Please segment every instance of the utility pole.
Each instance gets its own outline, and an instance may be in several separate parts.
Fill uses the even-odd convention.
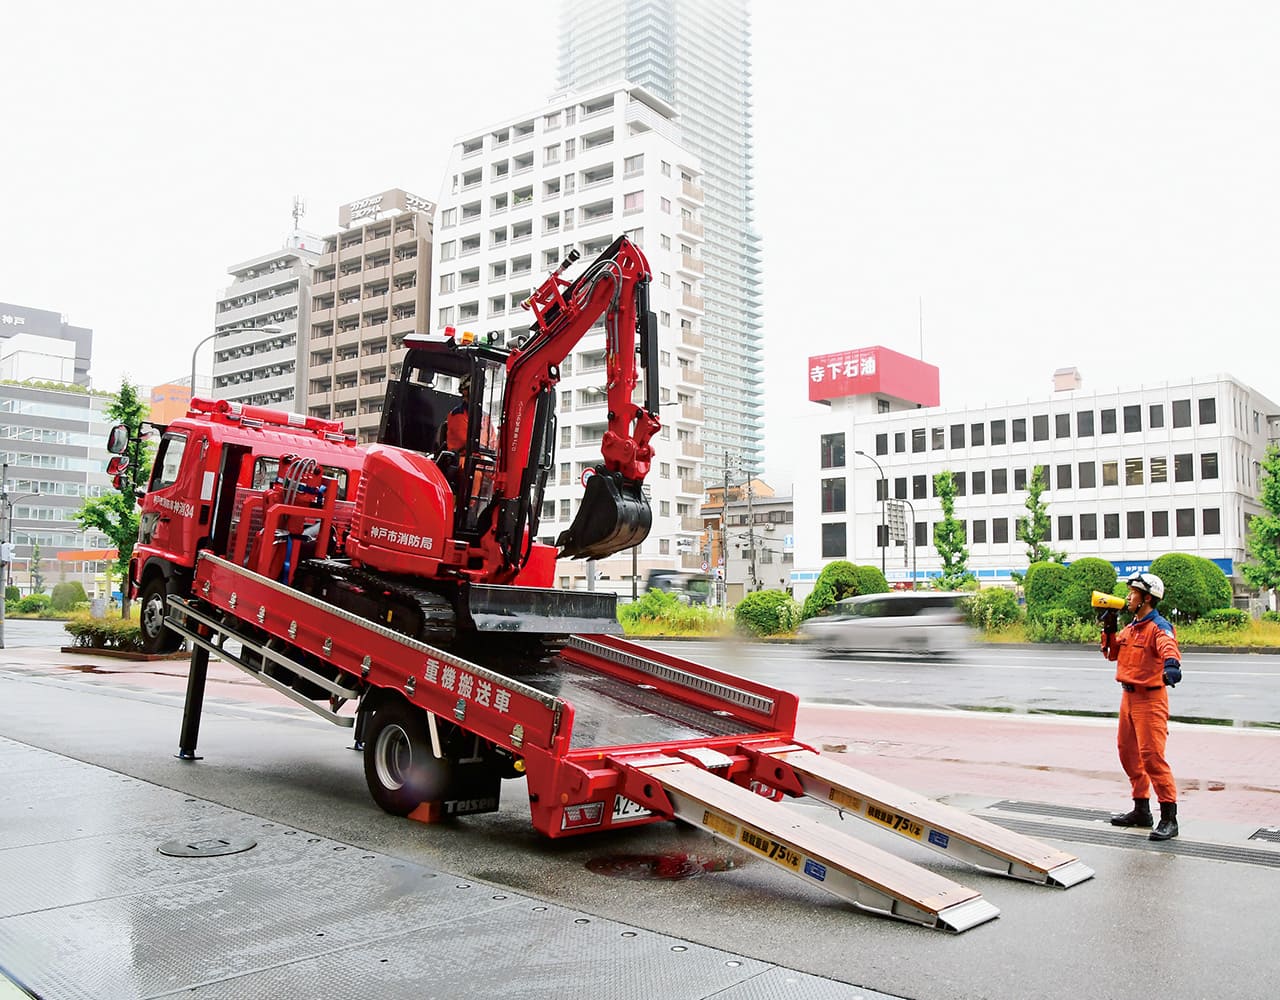
[[[719,573],[721,592],[721,606],[727,609],[728,542],[727,523],[727,515],[729,491],[730,465],[729,455],[727,450],[724,454],[724,481],[720,530]]]
[[[750,556],[750,570],[751,590],[756,592],[759,588],[756,567],[756,554],[754,534],[753,499],[752,481],[749,471],[746,480],[747,497],[748,537]]]

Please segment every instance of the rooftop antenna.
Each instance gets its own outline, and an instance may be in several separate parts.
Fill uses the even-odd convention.
[[[920,359],[924,361],[923,348],[923,316],[922,295],[918,299],[918,313],[919,335],[919,343]]]
[[[294,230],[299,228],[301,218],[305,216],[306,209],[305,202],[301,196],[295,195],[293,199],[293,205],[292,214],[294,222]]]

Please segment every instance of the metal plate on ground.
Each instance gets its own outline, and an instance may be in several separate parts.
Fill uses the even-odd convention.
[[[191,858],[206,858],[217,857],[244,852],[252,849],[258,844],[253,838],[214,836],[171,840],[163,843],[157,847],[158,852],[168,857]]]
[[[1280,843],[1280,827],[1263,827],[1252,833],[1248,839],[1276,843]]]

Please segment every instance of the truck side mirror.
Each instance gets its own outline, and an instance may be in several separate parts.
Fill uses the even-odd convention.
[[[128,468],[130,464],[128,457],[121,454],[116,454],[108,461],[106,469],[106,474],[116,477],[124,473]]]
[[[115,455],[121,455],[127,450],[129,443],[129,434],[128,427],[122,423],[113,427],[109,433],[107,445],[107,451]]]

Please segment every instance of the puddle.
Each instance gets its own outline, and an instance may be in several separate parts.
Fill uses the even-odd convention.
[[[741,867],[741,861],[732,857],[695,854],[679,852],[667,854],[621,854],[604,856],[588,861],[584,867],[596,874],[631,880],[678,880],[698,877],[704,874],[733,870]]]

